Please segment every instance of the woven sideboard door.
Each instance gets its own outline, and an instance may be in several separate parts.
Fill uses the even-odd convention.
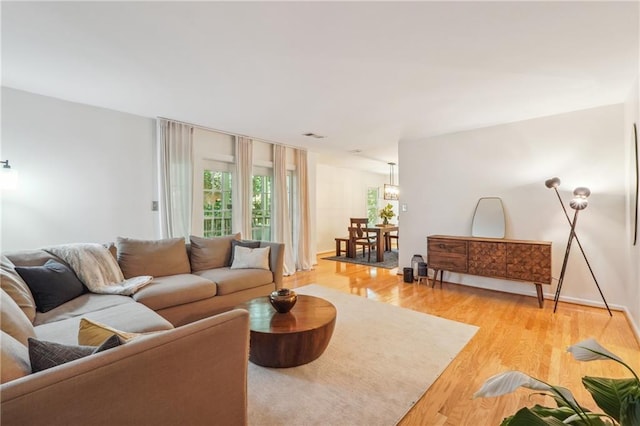
[[[520,280],[546,284],[551,284],[551,245],[533,244],[507,243],[507,278],[511,278]]]
[[[469,241],[468,264],[468,273],[475,275],[494,277],[506,277],[506,244],[501,242],[493,242]]]

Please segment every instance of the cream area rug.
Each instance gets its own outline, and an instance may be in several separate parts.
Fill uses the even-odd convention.
[[[337,310],[337,320],[332,339],[324,354],[311,363],[298,367],[281,369],[265,368],[249,363],[248,380],[248,403],[249,425],[394,425],[405,415],[474,335],[477,327],[421,313],[312,284],[296,289],[297,293],[320,297],[333,303]]]

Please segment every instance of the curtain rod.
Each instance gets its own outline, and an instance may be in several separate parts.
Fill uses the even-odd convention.
[[[178,123],[187,125],[204,130],[220,133],[232,136],[244,137],[248,138],[252,140],[273,144],[281,145],[289,148],[298,149],[303,149],[307,152],[307,148],[291,145],[260,138],[254,138],[254,137],[242,134],[234,133],[196,124],[164,117],[157,116],[156,119],[162,119]]]

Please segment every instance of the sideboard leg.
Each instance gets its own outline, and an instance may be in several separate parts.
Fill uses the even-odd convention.
[[[534,283],[536,287],[537,295],[539,306],[541,308],[543,308],[544,300],[542,285],[538,283]]]
[[[434,275],[432,283],[432,288],[435,288],[437,281],[437,276],[439,271],[438,269],[434,269]],[[428,283],[428,277],[427,279],[427,285]]]

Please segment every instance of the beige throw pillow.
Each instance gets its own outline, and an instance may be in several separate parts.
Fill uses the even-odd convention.
[[[116,242],[118,255],[118,262],[125,278],[129,278],[146,275],[157,277],[182,274],[187,274],[191,272],[189,260],[186,250],[185,240],[181,238],[158,240],[141,240],[118,237]]]
[[[19,342],[8,334],[2,331],[0,337],[0,383],[5,383],[27,375],[31,373],[31,366],[29,360],[29,356],[27,347]]]
[[[28,286],[16,271],[15,266],[4,254],[1,258],[0,267],[0,286],[17,304],[31,322],[34,321],[36,314],[36,307],[34,298]]]
[[[16,303],[4,290],[0,290],[0,327],[2,331],[8,334],[24,345],[26,346],[29,337],[35,337],[35,331],[33,325],[29,320],[25,314]]]
[[[229,266],[231,255],[231,240],[240,240],[240,232],[233,235],[209,238],[205,238],[194,236],[190,236],[191,248],[190,262],[192,271],[199,271]]]
[[[249,248],[240,246],[236,246],[235,248],[234,259],[230,269],[263,269],[270,270],[269,265],[269,259],[270,247],[256,248]]]
[[[107,339],[114,335],[116,335],[126,342],[142,335],[142,333],[134,333],[121,331],[106,325],[83,317],[80,321],[78,336],[78,344],[85,346],[99,346]]]

